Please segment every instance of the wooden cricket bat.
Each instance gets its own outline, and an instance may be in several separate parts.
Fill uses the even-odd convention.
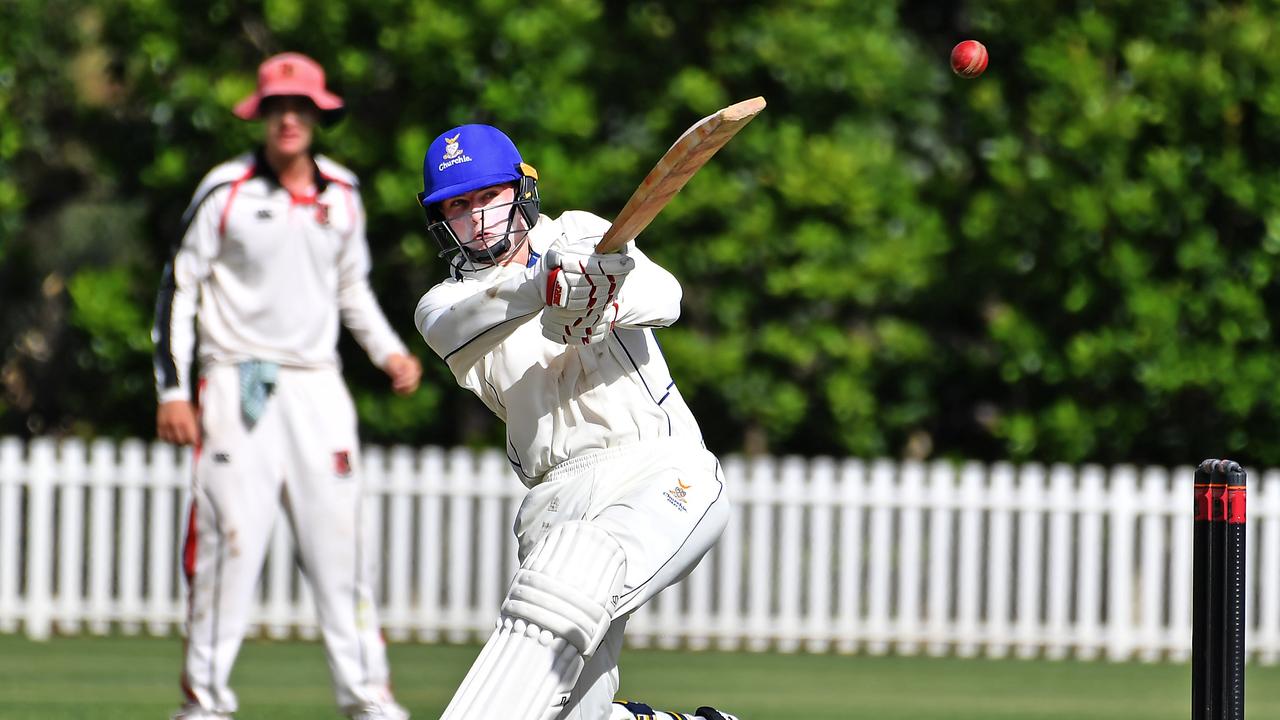
[[[633,193],[596,247],[596,253],[613,252],[637,237],[701,167],[743,127],[766,106],[765,98],[757,97],[727,107],[701,120],[689,128],[662,157]]]

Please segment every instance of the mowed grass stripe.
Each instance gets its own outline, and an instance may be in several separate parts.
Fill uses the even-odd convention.
[[[1168,664],[1036,661],[730,653],[687,653],[629,649],[623,654],[621,695],[686,712],[701,704],[719,705],[747,720],[843,720],[863,718],[882,720],[1153,720],[1185,715],[1189,701],[1189,666]],[[178,703],[177,679],[181,644],[178,639],[72,637],[37,644],[19,636],[0,635],[0,720],[133,720],[165,717]],[[318,643],[246,641],[232,680],[241,704],[240,720],[287,720],[336,717],[322,648]],[[437,718],[478,650],[476,646],[396,644],[390,648],[397,696],[420,719]],[[1280,667],[1249,669],[1247,709],[1250,717],[1280,717]]]

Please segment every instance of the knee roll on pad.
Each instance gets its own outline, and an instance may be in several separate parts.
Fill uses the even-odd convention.
[[[440,720],[501,720],[516,716],[542,720],[553,720],[565,706],[588,657],[596,650],[611,624],[624,579],[626,562],[623,548],[610,534],[586,521],[572,521],[552,528],[521,565],[504,601],[497,626]]]
[[[518,571],[502,605],[502,616],[522,619],[566,640],[585,656],[591,655],[599,644],[612,621],[625,571],[625,557],[621,545],[607,532],[587,522],[575,521],[558,525],[537,545]]]

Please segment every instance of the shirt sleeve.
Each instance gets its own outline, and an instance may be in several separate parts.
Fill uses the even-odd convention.
[[[371,266],[370,255],[366,236],[364,209],[358,193],[354,188],[343,188],[352,195],[353,229],[343,248],[339,261],[338,303],[342,321],[368,355],[375,366],[382,368],[388,357],[395,354],[408,354],[407,348],[391,327],[380,307],[368,282],[368,274]]]
[[[177,400],[191,400],[191,377],[196,336],[195,323],[201,283],[208,277],[212,263],[219,251],[221,210],[226,200],[226,189],[217,189],[202,198],[197,198],[187,212],[186,226],[182,239],[169,263],[165,267],[157,297],[155,324],[152,329],[155,374],[158,402],[162,403]]]
[[[477,281],[451,281],[438,285],[422,297],[415,311],[415,322],[424,339],[436,354],[445,360],[460,384],[475,364],[508,337],[524,322],[535,316],[544,306],[543,298],[534,276],[536,269],[529,269],[491,284]]]
[[[634,240],[625,245],[625,253],[635,261],[635,266],[627,276],[618,297],[619,314],[614,326],[625,328],[641,328],[664,327],[674,324],[679,319],[682,288],[673,275],[647,257],[637,246]],[[559,242],[561,247],[569,251],[587,253],[594,252],[594,247],[611,225],[608,221],[590,213],[579,211],[568,211],[559,219],[564,232]]]
[[[680,315],[682,292],[681,284],[671,273],[651,260],[633,244],[627,246],[626,252],[635,262],[635,266],[627,276],[618,296],[619,314],[614,326],[624,328],[641,328],[666,327],[674,324]]]

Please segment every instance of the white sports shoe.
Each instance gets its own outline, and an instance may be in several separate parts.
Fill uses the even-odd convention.
[[[226,713],[211,711],[197,705],[187,704],[182,707],[170,715],[170,720],[231,720],[232,716],[230,713]]]
[[[409,720],[410,715],[406,709],[395,702],[367,706],[350,715],[350,720]]]

